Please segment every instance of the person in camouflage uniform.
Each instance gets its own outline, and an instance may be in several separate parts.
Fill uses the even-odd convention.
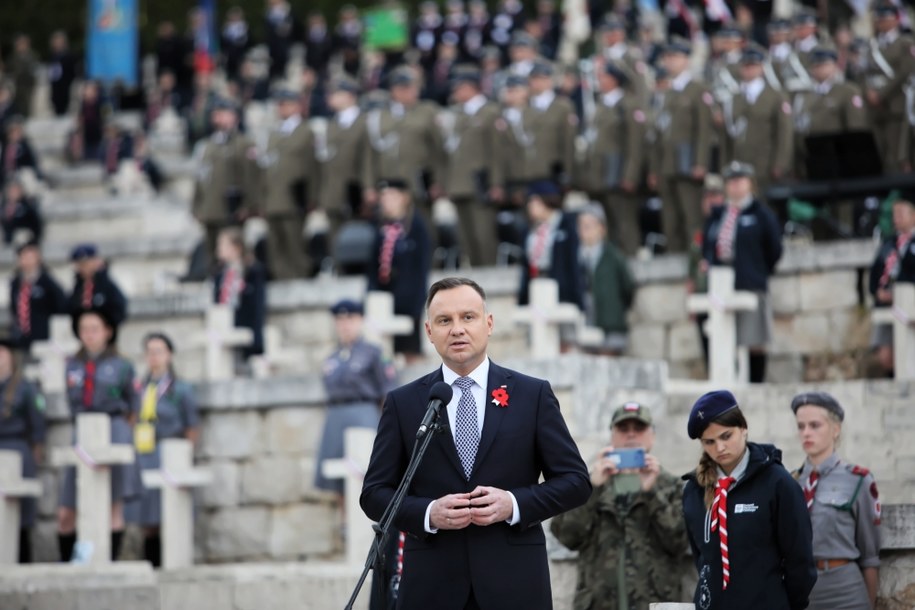
[[[650,453],[654,439],[651,411],[646,407],[631,401],[616,410],[611,421],[611,445],[602,449],[591,471],[593,491],[589,501],[583,506],[555,517],[551,522],[552,533],[568,548],[578,551],[578,583],[573,606],[576,610],[648,610],[650,602],[682,600],[680,559],[686,555],[687,543],[681,510],[682,486],[677,478],[661,468],[658,459]],[[608,454],[617,449],[645,449],[645,467],[635,471],[619,471]]]

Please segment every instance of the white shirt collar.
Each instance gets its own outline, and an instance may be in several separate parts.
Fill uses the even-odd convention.
[[[623,98],[624,94],[623,90],[621,88],[617,88],[612,91],[606,93],[602,96],[602,100],[605,106],[612,108],[616,106],[619,101]]]
[[[621,42],[605,48],[605,56],[610,59],[615,60],[619,60],[625,57],[628,48],[625,42]]]
[[[356,120],[360,114],[360,110],[358,106],[352,106],[338,113],[337,117],[337,121],[344,129],[348,129]]]
[[[479,366],[472,371],[466,376],[471,378],[477,385],[485,390],[488,384],[488,378],[490,365],[490,361],[488,355]],[[443,363],[442,368],[443,378],[444,382],[453,385],[455,381],[461,376]]]
[[[775,58],[779,60],[783,60],[787,58],[791,51],[791,47],[790,43],[786,42],[782,42],[777,44],[772,47],[771,51],[771,55]]]
[[[283,121],[280,126],[280,130],[283,134],[288,135],[292,133],[299,125],[302,121],[301,115],[295,114],[288,118]]]
[[[692,80],[692,75],[689,69],[685,70],[671,81],[671,89],[678,91],[683,91],[686,87]]]
[[[482,94],[478,93],[478,94],[465,103],[463,107],[464,112],[469,115],[473,115],[485,105],[487,101],[486,97]]]
[[[541,111],[546,111],[555,99],[557,94],[552,90],[548,90],[535,96],[531,100],[532,106]]]
[[[749,82],[745,82],[741,85],[745,95],[750,103],[754,103],[765,88],[766,84],[764,79],[762,77],[758,77]]]
[[[744,454],[740,461],[730,474],[731,475],[726,475],[720,467],[717,470],[719,478],[723,478],[729,476],[737,481],[740,481],[746,473],[748,466],[750,455],[749,446],[745,450]]]
[[[811,35],[807,37],[798,41],[797,44],[798,49],[804,52],[809,52],[813,50],[819,43],[819,42],[815,35]]]
[[[390,107],[392,115],[396,118],[402,118],[405,114],[405,108],[403,104],[396,102],[392,102]]]
[[[885,46],[891,44],[898,38],[899,34],[899,29],[894,29],[884,33],[878,35],[878,41],[881,46]]]

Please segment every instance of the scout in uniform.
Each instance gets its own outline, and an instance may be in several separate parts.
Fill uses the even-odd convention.
[[[884,163],[885,173],[897,173],[900,168],[899,149],[900,135],[906,127],[906,99],[905,86],[915,71],[915,41],[910,34],[900,32],[898,7],[890,3],[879,3],[874,6],[874,25],[878,35],[870,40],[868,68],[866,72],[866,99],[873,109],[875,138]]]
[[[417,205],[427,220],[431,219],[431,202],[440,195],[445,161],[442,134],[437,124],[439,108],[435,103],[419,100],[419,86],[414,72],[409,67],[401,67],[392,72],[389,78],[391,102],[385,107],[369,112],[365,120],[372,153],[371,165],[366,185],[372,187],[383,178],[398,178],[406,181]],[[369,199],[373,204],[378,196],[370,190]]]
[[[213,303],[228,306],[234,311],[234,327],[252,329],[253,341],[250,345],[238,350],[239,362],[253,355],[263,354],[263,330],[267,314],[266,295],[266,272],[261,264],[248,255],[241,230],[232,226],[219,232],[217,242],[216,258],[219,266],[213,281]]]
[[[566,547],[579,552],[578,581],[573,608],[577,610],[647,610],[651,601],[680,599],[681,577],[680,560],[687,546],[682,512],[682,485],[677,478],[662,468],[658,459],[651,452],[655,437],[650,408],[634,402],[628,402],[614,411],[611,420],[610,444],[601,449],[591,470],[592,494],[587,504],[555,517],[551,522],[551,531]],[[613,460],[615,450],[644,450],[644,467],[621,471]]]
[[[9,304],[12,323],[11,328],[12,337],[22,349],[27,350],[33,341],[49,339],[51,315],[67,313],[66,298],[61,287],[51,275],[43,263],[39,244],[30,236],[26,236],[23,242],[17,245],[17,265],[16,272],[10,282]]]
[[[772,445],[748,442],[748,424],[733,394],[725,389],[703,394],[692,407],[687,424],[688,437],[700,440],[703,453],[697,468],[683,477],[687,481],[683,493],[683,514],[698,578],[693,601],[697,610],[799,610],[807,607],[809,595],[818,577],[812,550],[812,532],[803,493],[782,464],[780,450]]]
[[[302,118],[300,97],[295,91],[281,90],[275,94],[279,124],[269,135],[266,151],[257,158],[263,172],[263,197],[261,208],[268,227],[267,244],[268,262],[272,278],[278,280],[301,279],[309,276],[311,272],[302,233],[306,213],[314,204],[308,190],[315,188],[317,180],[317,163],[315,159],[314,136],[310,128]]]
[[[371,150],[369,146],[365,115],[359,109],[359,86],[353,79],[342,77],[332,83],[329,95],[329,104],[335,113],[323,129],[315,127],[315,150],[320,169],[318,204],[326,211],[330,224],[330,236],[334,238],[343,223],[360,215],[367,190],[372,188],[370,161]]]
[[[249,138],[238,131],[238,108],[234,102],[224,99],[217,102],[211,113],[211,119],[215,130],[200,148],[195,151],[195,157],[199,158],[197,177],[192,203],[192,213],[197,221],[204,226],[206,251],[211,256],[215,251],[218,234],[223,227],[240,223],[255,207],[259,181],[258,156],[257,151]]]
[[[37,478],[37,463],[41,461],[46,432],[45,411],[45,400],[32,383],[21,377],[21,357],[16,352],[17,345],[8,338],[0,338],[0,450],[15,451],[21,456],[22,466],[21,477],[26,478]],[[33,498],[21,498],[20,506],[19,563],[30,563],[32,558],[30,533],[35,524],[37,515],[37,500]]]
[[[315,478],[315,487],[334,492],[342,498],[345,484],[339,479],[328,479],[323,476],[321,467],[322,461],[342,458],[344,454],[344,432],[347,427],[358,427],[377,428],[381,406],[388,391],[396,385],[396,372],[393,365],[385,360],[379,347],[365,341],[362,335],[364,321],[362,304],[345,298],[333,305],[329,310],[333,317],[337,343],[336,350],[323,362],[322,377],[328,403],[327,414],[321,439]]]
[[[841,460],[836,452],[841,433],[844,411],[834,397],[824,392],[812,392],[796,395],[790,404],[797,421],[798,434],[806,457],[804,464],[794,475],[804,493],[813,529],[813,551],[818,574],[817,581],[811,593],[808,610],[869,610],[875,606],[878,587],[881,507],[875,479],[867,469]]]
[[[113,340],[116,330],[107,309],[91,309],[82,311],[74,316],[74,329],[81,346],[78,352],[66,360],[66,397],[73,422],[80,413],[104,413],[111,419],[111,443],[130,444],[133,436],[130,423],[136,417],[138,402],[134,382],[134,368],[130,362],[118,354]],[[140,493],[140,478],[136,463],[108,466],[111,476],[111,494],[112,560],[117,558],[124,527],[124,503]],[[70,560],[76,541],[76,468],[72,466],[65,469],[60,493],[58,515],[58,535],[61,560],[65,562]]]
[[[105,310],[116,328],[126,319],[128,302],[123,293],[110,276],[106,262],[101,258],[95,244],[78,244],[72,249],[70,258],[73,263],[76,276],[73,289],[68,300],[69,314],[74,315],[83,310],[100,308]]]
[[[143,339],[147,368],[146,378],[137,381],[137,393],[140,398],[140,408],[134,428],[134,443],[140,470],[158,470],[161,465],[160,444],[162,440],[170,438],[187,438],[193,442],[197,441],[199,418],[195,398],[190,384],[177,378],[172,365],[173,345],[169,337],[161,333],[151,333]],[[129,503],[125,509],[126,521],[140,525],[144,530],[144,557],[155,567],[161,566],[161,542],[159,531],[162,519],[160,490],[143,487],[140,497]]]
[[[544,61],[536,61],[529,72],[530,97],[529,102],[532,112],[526,113],[525,130],[530,137],[532,145],[526,148],[526,160],[529,167],[527,172],[532,180],[552,180],[563,186],[567,186],[573,169],[575,138],[577,134],[578,119],[573,106],[568,99],[556,94],[553,81],[554,71],[552,65]]]
[[[495,125],[500,116],[499,106],[487,99],[479,90],[479,73],[475,68],[464,67],[453,74],[453,98],[457,104],[443,117],[444,146],[448,156],[446,176],[446,192],[458,210],[460,243],[463,252],[473,266],[493,266],[496,262],[497,240],[496,235],[496,209],[492,202],[504,199],[504,179],[501,166],[496,162],[495,155],[498,149],[496,141],[501,135]]]
[[[615,63],[607,62],[598,77],[600,91],[589,139],[588,160],[589,183],[593,192],[603,206],[612,238],[628,256],[635,255],[641,244],[641,232],[639,222],[640,199],[636,193],[642,182],[646,140],[647,115],[638,97],[627,89],[630,83],[627,73]]]
[[[665,49],[664,64],[671,77],[671,85],[664,97],[664,106],[657,118],[657,173],[648,180],[656,185],[663,201],[662,219],[668,252],[685,252],[694,231],[702,225],[700,200],[703,178],[709,167],[711,151],[713,97],[703,82],[694,79],[689,71],[690,48],[687,42],[675,41]]]
[[[755,170],[758,193],[764,200],[771,180],[777,181],[785,177],[791,169],[794,142],[792,110],[790,103],[781,92],[773,88],[766,80],[764,73],[765,55],[760,49],[748,48],[742,53],[740,69],[740,90],[724,106],[724,118],[727,137],[725,141],[723,160],[726,165],[735,160],[751,164]]]
[[[772,305],[768,293],[769,280],[782,253],[782,231],[774,213],[753,194],[754,168],[748,164],[734,161],[724,169],[726,204],[710,212],[703,237],[703,258],[708,266],[731,266],[734,270],[734,289],[756,293],[758,303],[755,310],[736,312],[737,344],[749,349],[749,376],[751,382],[763,382],[765,378],[766,348],[772,337],[773,317]]]
[[[894,202],[892,212],[895,232],[884,240],[877,252],[869,274],[869,291],[873,298],[875,307],[891,307],[893,303],[893,288],[896,283],[915,283],[915,198],[907,194]],[[877,363],[881,366],[883,374],[892,374],[894,368],[893,345],[893,328],[891,324],[882,324],[874,326],[870,345],[875,352]]]

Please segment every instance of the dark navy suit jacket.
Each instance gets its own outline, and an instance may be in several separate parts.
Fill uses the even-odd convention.
[[[542,521],[583,504],[590,497],[591,485],[587,470],[563,420],[558,403],[549,383],[491,364],[485,396],[489,399],[494,389],[504,387],[509,397],[507,407],[486,403],[483,429],[470,481],[465,478],[450,429],[435,436],[393,525],[407,534],[397,608],[408,610],[462,610],[472,591],[481,608],[522,608],[534,610],[552,608],[550,580]],[[380,520],[408,464],[417,430],[426,410],[430,387],[443,379],[441,369],[388,393],[359,503],[372,520]],[[428,534],[424,527],[425,512],[430,502],[448,494],[472,491],[477,485],[492,486],[511,492],[517,500],[521,521],[513,527],[504,522],[484,527],[471,525],[464,529]],[[447,425],[445,411],[440,419]]]

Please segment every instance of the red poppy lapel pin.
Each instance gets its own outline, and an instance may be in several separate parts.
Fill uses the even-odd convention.
[[[505,388],[508,386],[503,385],[495,390],[491,394],[493,398],[492,403],[497,406],[504,408],[508,407],[509,395]]]

